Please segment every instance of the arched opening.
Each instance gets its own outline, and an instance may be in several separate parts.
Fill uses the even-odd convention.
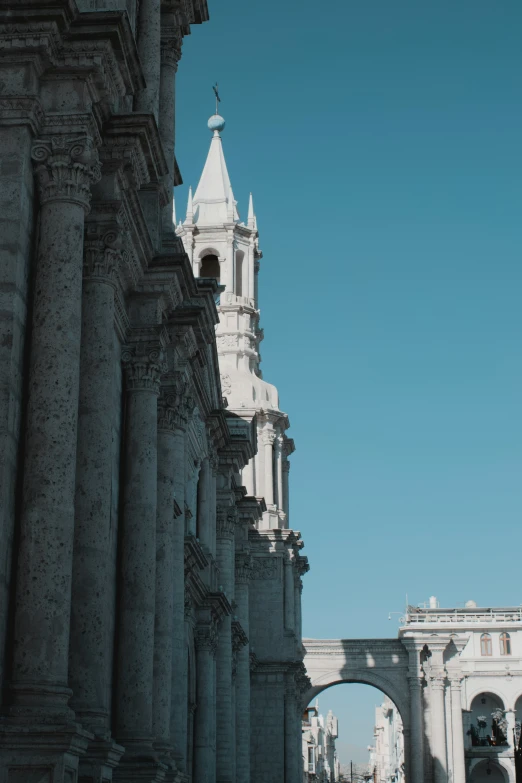
[[[470,783],[508,783],[509,779],[507,772],[494,758],[481,761],[472,768],[470,774]]]
[[[322,690],[314,695],[303,714],[302,737],[303,781],[323,780],[334,781],[353,778],[354,783],[386,780],[395,783],[406,783],[406,758],[409,750],[406,746],[404,727],[401,714],[395,702],[378,687],[358,681],[341,681]]]
[[[474,696],[470,706],[470,735],[472,747],[502,747],[508,745],[507,730],[507,721],[505,715],[505,709],[502,699],[494,693],[484,692]]]
[[[200,277],[205,278],[215,278],[219,283],[220,279],[220,264],[217,255],[213,254],[206,254],[201,260]]]

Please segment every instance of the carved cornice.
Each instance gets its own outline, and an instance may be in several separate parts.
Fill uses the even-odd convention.
[[[85,212],[89,211],[91,194],[90,190],[91,184],[99,181],[101,175],[97,150],[94,146],[93,140],[88,136],[76,136],[56,135],[50,137],[34,140],[31,154],[34,164],[36,178],[38,183],[41,203],[47,203],[53,201],[65,201],[77,204],[84,208]]]
[[[33,134],[36,135],[40,133],[44,123],[44,112],[39,99],[35,96],[2,96],[0,99],[0,126],[19,125],[28,125],[31,129]]]

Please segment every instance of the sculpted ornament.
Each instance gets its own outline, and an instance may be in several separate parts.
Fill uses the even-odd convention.
[[[272,557],[259,557],[257,558],[253,558],[251,577],[252,580],[263,580],[276,579],[278,575],[278,558]]]
[[[235,527],[237,523],[237,508],[234,506],[230,506],[218,505],[216,511],[216,524],[218,537],[227,538],[233,538],[235,533]]]
[[[264,430],[262,435],[263,443],[266,445],[273,445],[274,442],[276,438],[276,433],[272,430]]]
[[[115,286],[116,282],[116,273],[122,258],[123,235],[120,227],[116,225],[99,234],[96,230],[96,226],[92,227],[94,229],[91,233],[90,225],[86,225],[85,251],[83,275],[87,279],[103,281]]]
[[[42,203],[59,200],[78,204],[84,208],[85,212],[89,211],[91,194],[90,185],[99,181],[101,176],[98,154],[91,138],[87,136],[79,136],[70,138],[63,136],[53,136],[46,139],[34,140],[31,155],[35,168],[35,172],[39,188],[40,199]]]
[[[231,379],[229,374],[225,374],[221,375],[221,382],[222,390],[225,395],[230,394],[232,390],[232,384]]]
[[[215,655],[218,644],[218,634],[214,625],[204,625],[206,626],[197,625],[194,631],[194,643],[197,651],[201,650],[208,651],[210,654]]]

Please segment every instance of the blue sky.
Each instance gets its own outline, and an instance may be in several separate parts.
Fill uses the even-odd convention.
[[[397,614],[388,622],[388,613],[404,608],[406,592],[413,604],[436,594],[443,606],[457,606],[472,598],[482,605],[522,604],[521,566],[522,538],[522,47],[522,5],[519,0],[438,0],[427,4],[412,0],[334,0],[326,5],[308,0],[249,2],[242,0],[209,0],[211,20],[186,38],[178,74],[176,151],[185,184],[176,191],[178,217],[184,217],[187,186],[197,184],[211,138],[205,123],[213,108],[211,84],[218,80],[227,125],[223,135],[224,150],[241,216],[245,220],[249,190],[253,190],[263,253],[260,282],[264,377],[278,386],[282,407],[289,413],[297,448],[291,470],[291,525],[302,532],[311,566],[303,594],[304,634],[315,637],[383,637],[397,634]],[[323,693],[320,703],[326,712],[331,705],[340,718],[342,760],[367,758],[362,749],[372,740],[373,708],[379,695],[368,687],[342,686]]]

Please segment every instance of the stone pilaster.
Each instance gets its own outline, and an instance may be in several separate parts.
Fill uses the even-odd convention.
[[[199,783],[215,783],[216,779],[216,694],[215,671],[215,657],[217,645],[217,632],[213,620],[207,619],[196,626],[194,637],[196,652],[196,707],[194,723],[194,771],[193,780]],[[222,718],[220,710],[220,722]]]
[[[34,712],[44,715],[67,715],[68,687],[68,659],[74,519],[74,500],[79,383],[84,219],[89,207],[91,183],[99,178],[98,158],[91,139],[85,136],[54,136],[34,142],[32,153],[40,195],[40,233],[34,285],[33,326],[29,379],[23,497],[17,579],[12,682],[12,699],[15,713]]]
[[[294,561],[292,556],[288,554],[284,561],[284,606],[285,630],[290,633],[294,634],[296,629],[295,622],[295,595],[294,572]]]
[[[273,463],[273,445],[275,441],[276,435],[273,430],[264,430],[262,439],[264,446],[264,497],[268,508],[274,505],[274,486]]]
[[[290,466],[291,464],[287,458],[285,457],[282,464],[283,478],[283,503],[282,507],[285,514],[285,523],[287,528],[291,527],[290,526],[289,515],[289,478]]]
[[[183,391],[173,385],[166,385],[162,388],[158,403],[158,461],[157,494],[156,561],[156,586],[155,609],[153,689],[153,731],[155,738],[155,746],[173,774],[175,770],[173,739],[174,735],[171,729],[174,647],[174,623],[178,623],[183,630],[184,585],[179,573],[183,576],[183,523],[182,516],[174,504],[176,473],[183,468],[184,459],[179,465],[179,435],[183,438],[186,421]],[[176,645],[176,666],[183,666],[184,655],[179,655],[181,644]],[[176,642],[179,631],[176,627]]]
[[[153,340],[152,329],[136,333],[136,341],[122,351],[126,383],[124,484],[123,489],[123,529],[121,539],[121,582],[117,666],[116,736],[127,749],[122,763],[115,773],[118,779],[126,780],[144,776],[149,780],[162,779],[166,768],[158,764],[153,747],[153,727],[152,708],[155,610],[157,496],[157,409],[162,363],[162,346],[158,340]]]
[[[431,714],[432,748],[434,779],[435,783],[447,783],[446,735],[445,728],[444,694],[445,688],[445,675],[442,667],[432,667],[430,669],[430,698]]]
[[[298,712],[298,700],[299,694],[292,676],[291,680],[287,682],[285,686],[284,709],[284,729],[285,749],[284,753],[285,769],[285,783],[301,783],[302,777],[302,771],[300,767],[301,758],[297,751],[296,736],[298,736],[301,722],[301,716]]]
[[[169,203],[162,209],[162,228],[164,232],[172,233],[174,229],[172,218],[173,214],[173,194],[175,179],[175,83],[178,64],[181,54],[182,36],[174,14],[164,12],[162,16],[161,33],[161,65],[159,115],[159,131],[169,170],[164,179]]]
[[[453,666],[449,664],[446,666],[450,688],[451,706],[451,716],[453,759],[453,774],[452,783],[466,783],[465,761],[464,748],[464,734],[462,710],[461,695],[461,689],[462,675],[459,666]]]
[[[146,85],[135,97],[135,109],[140,113],[153,114],[157,123],[159,119],[160,75],[161,40],[161,0],[140,0],[137,30],[137,41],[138,51]]]
[[[424,645],[411,639],[403,639],[402,642],[408,651],[409,659],[408,679],[410,703],[411,727],[410,741],[411,747],[410,759],[411,783],[424,783],[424,735],[423,702],[424,675],[420,661],[421,651]]]
[[[231,616],[224,616],[220,626],[216,656],[217,698],[219,705],[219,718],[217,730],[216,779],[219,783],[230,783],[233,779],[233,755],[235,751],[232,740],[232,723],[234,719],[232,711],[232,637]],[[235,506],[217,505],[217,562],[223,588],[229,601],[233,600],[234,580],[234,541],[237,510]]]
[[[250,779],[250,647],[247,642],[237,652],[236,677],[235,681],[236,695],[235,715],[236,723],[236,778],[238,782],[249,783]],[[251,570],[251,558],[248,551],[236,552],[235,559],[235,599],[237,607],[237,616],[247,638],[249,633],[249,581]]]

